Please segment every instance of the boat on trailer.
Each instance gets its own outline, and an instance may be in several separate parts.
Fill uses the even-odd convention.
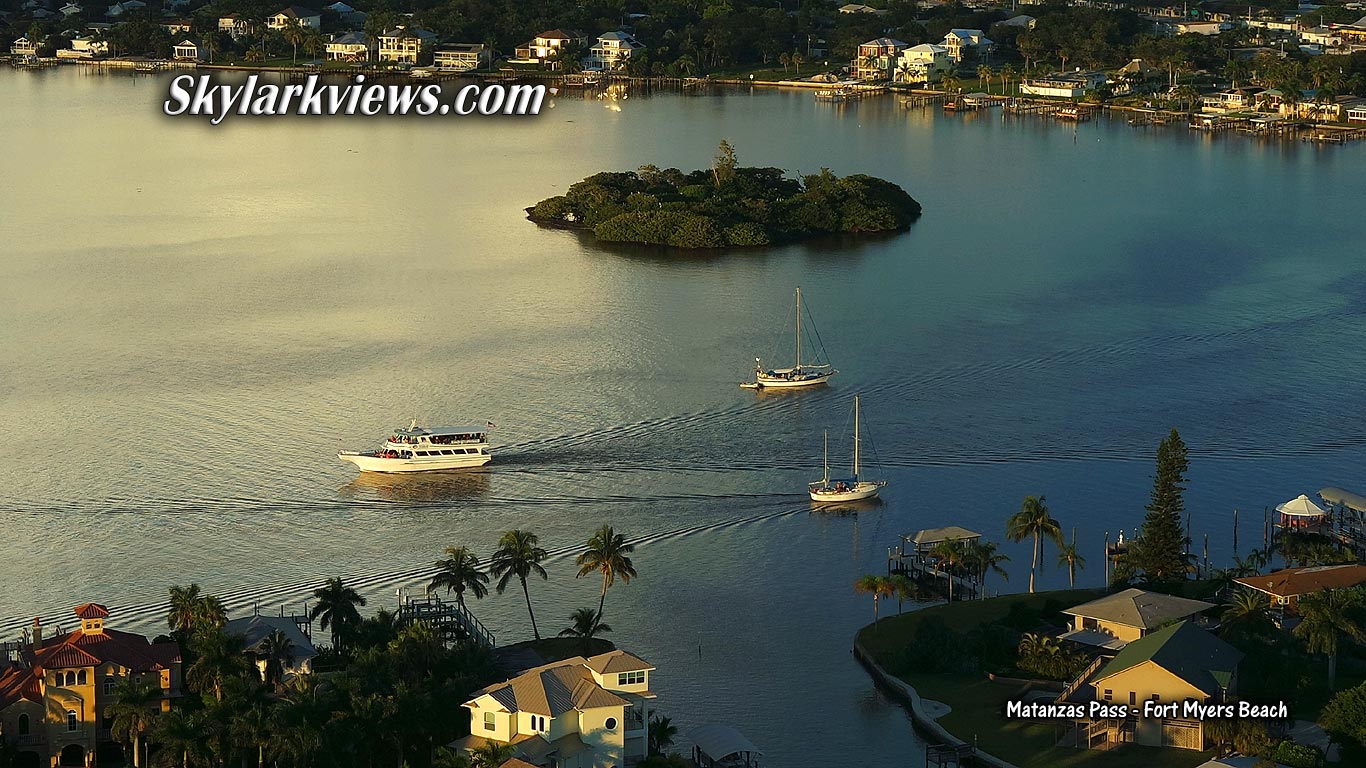
[[[457,427],[420,427],[414,419],[407,429],[396,429],[379,450],[366,452],[342,450],[337,458],[355,465],[361,472],[408,473],[473,468],[485,465],[492,459],[488,439],[488,430],[494,425]]]
[[[832,479],[830,475],[828,448],[828,431],[825,440],[825,456],[823,477],[820,481],[807,484],[811,501],[819,503],[833,503],[855,501],[876,497],[881,489],[889,483],[885,480],[867,480],[860,477],[861,449],[859,407],[859,397],[854,397],[854,431],[852,476],[848,478]]]
[[[755,357],[754,381],[741,382],[740,386],[747,389],[784,388],[795,388],[813,386],[826,383],[837,371],[828,363],[818,364],[802,363],[802,308],[801,289],[797,288],[795,294],[796,309],[795,332],[795,363],[790,367],[765,370],[759,358]]]

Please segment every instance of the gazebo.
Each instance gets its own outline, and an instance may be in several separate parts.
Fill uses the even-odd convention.
[[[1317,527],[1327,520],[1328,513],[1309,499],[1307,495],[1302,494],[1296,498],[1278,505],[1275,509],[1280,516],[1278,527],[1289,530],[1299,530]]]
[[[758,759],[762,754],[749,740],[732,727],[718,724],[706,724],[694,729],[687,734],[694,743],[693,760],[701,768],[757,768],[759,764]]]

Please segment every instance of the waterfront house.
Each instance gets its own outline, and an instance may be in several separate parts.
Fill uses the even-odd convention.
[[[934,83],[939,81],[945,73],[953,71],[955,66],[945,47],[931,44],[921,44],[904,49],[897,60],[893,80],[900,83]]]
[[[856,59],[851,63],[851,69],[858,80],[889,80],[893,77],[895,63],[902,52],[910,46],[906,43],[892,38],[882,37],[864,43],[858,46]]]
[[[995,44],[986,37],[982,30],[976,29],[951,29],[939,44],[946,48],[953,61],[960,63],[971,53],[975,53],[979,58],[985,58]]]
[[[548,64],[551,69],[558,69],[560,65],[558,58],[562,51],[586,45],[588,38],[576,32],[554,29],[539,34],[529,42],[515,49],[515,57],[512,61],[519,63]]]
[[[1056,74],[1025,81],[1020,87],[1020,92],[1024,94],[1075,99],[1082,97],[1086,92],[1104,86],[1109,80],[1105,72],[1099,71],[1079,72]]]
[[[1190,19],[1178,17],[1148,17],[1157,32],[1169,36],[1184,34],[1195,34],[1207,36],[1214,36],[1233,29],[1234,25],[1229,21]]]
[[[234,39],[238,39],[250,33],[253,26],[251,22],[241,16],[240,14],[233,13],[218,18],[218,31],[227,33]]]
[[[73,59],[90,59],[97,55],[108,54],[108,42],[102,40],[98,41],[92,36],[88,35],[71,37],[69,49],[58,50],[56,55],[60,58]]]
[[[1254,108],[1256,103],[1255,96],[1261,89],[1250,87],[1232,88],[1204,96],[1202,102],[1202,111],[1221,113],[1226,112],[1250,110]]]
[[[366,33],[357,31],[339,35],[335,37],[325,45],[325,56],[327,60],[334,61],[357,62],[368,62],[376,55],[377,45],[373,39]]]
[[[180,61],[201,61],[204,57],[199,45],[188,39],[184,39],[173,47],[173,59]]]
[[[169,711],[171,699],[181,693],[181,659],[178,645],[173,642],[153,643],[142,635],[107,628],[108,610],[102,605],[88,602],[73,609],[80,628],[47,639],[42,619],[35,619],[29,636],[11,664],[0,664],[0,730],[18,751],[19,765],[92,766],[97,748],[113,741],[105,712],[117,683],[131,676],[154,684],[162,691],[160,709]]]
[[[12,42],[10,48],[11,55],[21,57],[37,55],[40,45],[40,41],[32,41],[26,36],[21,36]]]
[[[264,616],[257,614],[228,621],[224,627],[225,634],[242,637],[244,650],[253,657],[264,680],[267,661],[262,657],[266,650],[267,640],[273,633],[278,632],[288,641],[291,648],[291,658],[283,664],[283,671],[286,678],[301,674],[311,674],[312,662],[318,653],[310,638],[293,618],[284,616]]]
[[[633,764],[646,756],[650,701],[657,695],[650,689],[650,679],[655,667],[630,653],[616,650],[587,658],[579,656],[535,667],[509,680],[477,691],[462,705],[470,711],[471,735],[452,744],[456,749],[470,751],[490,742],[515,746],[515,757],[533,765],[560,768],[603,768]]]
[[[433,55],[433,64],[444,70],[462,72],[491,67],[492,52],[488,45],[480,43],[449,43],[437,46]]]
[[[1129,643],[1112,658],[1100,657],[1068,686],[1058,700],[1078,702],[1099,701],[1141,708],[1144,701],[1220,703],[1232,701],[1237,689],[1237,667],[1244,654],[1221,639],[1185,620],[1168,626]],[[1124,742],[1153,746],[1203,750],[1204,733],[1202,720],[1182,717],[1131,717],[1110,719],[1083,719],[1075,720],[1064,739],[1077,747],[1106,749]]]
[[[1361,123],[1366,123],[1366,102],[1358,102],[1345,108],[1346,120],[1350,123],[1358,122]]]
[[[267,19],[267,28],[274,30],[283,30],[292,26],[306,27],[319,30],[321,26],[321,13],[299,6],[290,6],[279,11]]]
[[[589,54],[585,62],[588,68],[608,71],[623,68],[628,60],[637,52],[646,47],[627,32],[619,31],[602,33],[590,49]]]
[[[1247,588],[1267,595],[1272,606],[1293,607],[1301,596],[1331,589],[1344,589],[1366,584],[1366,565],[1354,564],[1344,564],[1283,569],[1264,575],[1236,578],[1235,582]]]
[[[846,14],[866,14],[885,15],[889,11],[877,9],[863,4],[847,4],[842,6],[838,9],[839,13]]]
[[[1072,618],[1071,629],[1059,638],[1111,650],[1118,650],[1164,626],[1174,622],[1187,620],[1215,607],[1212,603],[1131,588],[1061,611]]]
[[[438,36],[429,31],[419,28],[396,27],[381,34],[378,40],[378,61],[406,64],[430,64],[432,51]]]
[[[173,36],[190,34],[192,29],[192,21],[185,19],[177,19],[175,20],[165,21],[160,26]]]

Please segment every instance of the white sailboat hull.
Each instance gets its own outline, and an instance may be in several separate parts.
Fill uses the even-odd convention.
[[[757,375],[756,380],[751,386],[755,388],[793,388],[823,385],[837,372],[833,370],[828,371],[804,372],[798,376],[773,376],[766,374]]]
[[[483,466],[491,460],[492,456],[486,453],[468,454],[453,456],[418,456],[411,458],[389,458],[377,456],[373,453],[365,453],[353,451],[342,451],[337,454],[339,459],[354,464],[361,472],[390,473],[408,473],[473,468]]]
[[[820,503],[831,503],[855,501],[877,497],[881,487],[886,485],[886,481],[861,481],[852,484],[834,485],[824,485],[817,483],[809,486],[809,494],[812,501]]]

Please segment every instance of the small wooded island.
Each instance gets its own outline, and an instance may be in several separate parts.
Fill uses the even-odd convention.
[[[723,140],[712,168],[688,173],[646,165],[633,172],[602,172],[572,185],[565,195],[548,198],[527,209],[529,220],[545,226],[590,231],[601,241],[660,245],[696,249],[754,246],[792,242],[831,234],[884,232],[905,229],[921,214],[921,205],[895,183],[865,175],[836,176],[827,169],[799,180],[786,177],[780,168],[738,167],[734,150]]]

